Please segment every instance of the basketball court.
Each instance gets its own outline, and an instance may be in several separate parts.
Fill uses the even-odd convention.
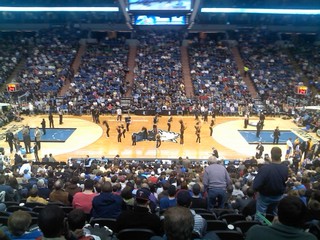
[[[89,115],[78,116],[64,115],[63,124],[59,125],[58,115],[54,115],[54,120],[56,129],[47,129],[47,134],[42,137],[41,150],[39,154],[40,159],[46,154],[52,153],[55,158],[60,161],[67,161],[68,158],[82,158],[88,155],[93,158],[99,158],[103,156],[108,158],[112,158],[118,154],[122,159],[131,158],[167,159],[174,160],[180,157],[192,159],[208,159],[211,155],[213,145],[218,150],[221,159],[234,160],[232,159],[244,160],[255,155],[256,142],[262,140],[265,149],[264,153],[270,153],[270,149],[275,145],[271,144],[273,131],[277,125],[281,132],[279,146],[284,152],[286,147],[284,143],[291,137],[293,142],[295,136],[299,136],[303,140],[310,136],[316,138],[314,133],[301,136],[296,125],[290,120],[284,120],[279,117],[266,119],[264,128],[261,134],[261,139],[255,137],[255,127],[249,125],[247,129],[243,128],[244,120],[240,117],[217,117],[213,130],[213,136],[209,136],[209,123],[205,123],[201,120],[201,143],[196,143],[196,138],[194,126],[196,122],[193,116],[173,116],[171,131],[167,132],[167,124],[168,116],[163,116],[159,118],[158,129],[163,135],[161,146],[156,149],[156,142],[151,140],[147,141],[140,141],[134,146],[132,146],[131,134],[140,132],[143,126],[152,131],[153,121],[153,116],[141,116],[131,115],[132,121],[129,131],[119,144],[117,140],[117,126],[126,122],[116,122],[116,116],[107,115],[99,117],[101,124],[94,123]],[[2,140],[0,142],[0,146],[5,148],[6,155],[9,153],[9,145],[5,142],[3,137],[8,129],[12,129],[15,133],[20,131],[23,125],[27,124],[31,128],[39,127],[43,117],[49,126],[47,115],[25,116],[23,122],[13,122],[1,129]],[[187,127],[185,131],[185,140],[182,146],[179,139],[180,119],[182,119]],[[102,123],[106,119],[110,127],[110,137],[106,138],[105,127]],[[253,123],[258,121],[258,117],[251,117],[249,121]],[[34,159],[33,154],[29,154],[27,159]],[[33,138],[32,131],[30,136]],[[24,146],[22,141],[21,145]]]

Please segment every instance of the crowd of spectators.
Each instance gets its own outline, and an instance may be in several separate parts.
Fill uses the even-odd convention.
[[[292,116],[293,116],[293,120],[296,125],[300,127],[304,127],[307,132],[315,132],[315,133],[319,130],[320,126],[319,116],[319,112],[314,110],[307,110],[303,108],[301,109],[294,110]]]
[[[58,29],[42,30],[31,40],[30,53],[26,60],[25,66],[18,75],[17,80],[21,85],[22,92],[26,92],[29,91],[34,100],[48,100],[56,96],[63,85],[66,78],[70,76],[70,67],[76,55],[78,46],[78,40],[81,33],[73,30],[74,29],[64,29],[64,30],[57,28]]]
[[[214,157],[210,157],[208,161],[200,162],[180,158],[173,162],[151,161],[131,161],[122,159],[99,161],[93,161],[90,167],[83,162],[73,159],[66,164],[33,162],[27,161],[13,166],[7,165],[0,174],[0,190],[2,198],[1,209],[11,214],[12,209],[9,205],[13,201],[17,203],[23,203],[25,211],[34,212],[34,207],[56,204],[65,208],[69,206],[77,210],[82,214],[87,221],[91,218],[111,218],[116,219],[113,231],[117,233],[126,228],[136,228],[143,227],[152,230],[158,235],[163,235],[159,217],[173,206],[190,207],[195,220],[194,230],[200,237],[206,234],[206,217],[197,212],[197,208],[208,209],[207,194],[203,180],[204,169],[213,164],[219,164],[226,168],[232,182],[232,186],[227,188],[227,198],[224,205],[219,209],[213,208],[212,215],[217,217],[219,212],[223,209],[229,213],[233,213],[241,215],[248,220],[253,219],[256,212],[255,194],[252,188],[255,177],[259,172],[260,168],[267,164],[271,164],[270,159],[266,159],[262,162],[257,162],[254,158],[243,162],[229,162],[225,164]],[[289,168],[289,177],[286,183],[285,195],[299,197],[308,210],[306,221],[319,220],[320,189],[318,181],[319,177],[320,160],[319,153],[309,161],[303,161],[298,169],[288,160],[281,162]],[[40,215],[33,214],[40,219]]]
[[[180,49],[182,44],[183,36],[184,36],[183,32],[175,32],[171,31],[167,32],[162,31],[158,32],[151,31],[149,32],[141,32],[137,38],[139,42],[138,50],[136,58],[136,65],[134,69],[134,84],[132,92],[133,100],[133,107],[137,109],[142,109],[165,110],[176,109],[187,103],[187,98],[185,92],[185,88],[182,73],[181,53]]]
[[[239,42],[239,47],[242,57],[246,64],[250,68],[252,81],[254,82],[255,86],[261,97],[265,100],[268,98],[274,98],[279,99],[280,103],[286,102],[286,96],[294,96],[294,91],[295,87],[301,80],[300,76],[296,76],[292,65],[291,65],[289,56],[281,51],[281,47],[276,45],[274,39],[271,38],[272,35],[264,35],[264,33],[253,32],[252,34],[239,33],[238,44]],[[286,94],[281,94],[279,93],[285,91]]]
[[[297,62],[308,81],[310,87],[314,87],[318,92],[320,89],[320,76],[319,78],[320,70],[320,66],[319,62],[320,56],[320,48],[316,43],[318,42],[307,41],[303,39],[303,37],[298,40],[298,41],[294,43],[293,48],[290,50],[294,53],[294,58]]]
[[[24,44],[25,39],[19,34],[14,35],[10,34],[2,34],[0,38],[0,46],[1,52],[0,63],[1,67],[0,76],[0,83],[1,85],[5,83],[10,76],[10,75],[20,62],[23,57],[25,53]]]
[[[188,49],[189,51],[189,56],[191,76],[194,88],[195,94],[208,109],[210,112],[215,111],[222,115],[242,115],[250,103],[252,103],[254,96],[249,95],[249,92],[247,86],[242,77],[228,43],[226,42],[218,42],[208,36],[205,39],[197,38],[192,39]]]
[[[114,112],[119,107],[121,99],[129,86],[126,80],[129,48],[124,37],[99,39],[96,43],[89,43],[81,60],[79,71],[75,73],[70,69],[79,48],[79,39],[87,37],[87,32],[69,27],[62,29],[43,30],[35,34],[22,34],[17,37],[9,35],[14,43],[20,42],[19,48],[26,57],[26,63],[15,79],[22,84],[20,93],[24,93],[26,104],[31,101],[35,112],[47,112],[51,110],[55,111],[59,106],[73,114],[80,114],[89,112],[94,108],[99,108],[102,113]],[[231,49],[230,42],[220,38],[216,39],[209,34],[204,39],[200,36],[189,39],[188,47],[190,67],[190,73],[196,98],[191,99],[186,97],[182,71],[181,54],[180,49],[185,36],[184,32],[143,31],[137,33],[138,49],[135,61],[134,76],[132,90],[132,110],[176,110],[201,111],[201,107],[221,115],[242,115],[252,108],[255,96],[250,96],[246,85],[241,74],[242,70],[238,69]],[[318,88],[317,69],[317,53],[310,57],[312,53],[317,51],[317,46],[307,47],[308,44],[299,43],[299,50],[292,50],[297,63],[302,65],[302,71],[298,71],[295,67],[292,57],[279,41],[279,36],[275,33],[270,33],[265,30],[249,32],[243,31],[233,32],[230,36],[238,42],[241,55],[245,65],[249,69],[248,73],[269,112],[278,113],[289,110],[282,107],[288,103],[288,97],[297,98],[294,86],[303,84],[304,77],[309,79],[310,87]],[[67,78],[73,79],[72,85],[63,98],[57,98],[58,93]],[[306,97],[304,101],[298,102],[297,106],[302,103],[317,105],[317,98]],[[16,59],[15,55],[21,53],[11,52],[11,58]]]
[[[282,108],[288,104],[292,107],[298,107],[303,105],[310,105],[312,101],[312,94],[308,94],[305,96],[298,96],[296,93],[296,86],[304,85],[302,72],[295,68],[295,64],[287,48],[291,45],[280,41],[277,33],[270,33],[267,31],[253,31],[249,33],[241,31],[237,33],[237,39],[239,46],[240,53],[245,64],[249,69],[249,75],[258,93],[262,100],[268,107],[270,112],[275,112],[276,107],[281,112],[289,110]],[[290,102],[290,99],[294,99],[295,102]],[[302,97],[304,101],[299,101]]]
[[[77,73],[75,73],[73,80],[69,89],[64,98],[64,102],[69,110],[70,113],[74,113],[80,110],[80,114],[88,112],[94,108],[98,108],[103,113],[115,111],[116,107],[120,105],[120,100],[123,96],[126,90],[126,77],[128,56],[129,48],[125,41],[125,37],[120,37],[115,39],[110,39],[106,38],[97,43],[87,44],[86,51],[82,57],[80,67]]]

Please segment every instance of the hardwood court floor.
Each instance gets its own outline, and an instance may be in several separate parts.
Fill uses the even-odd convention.
[[[139,116],[131,115],[132,119],[132,123],[130,126],[130,131],[126,133],[126,138],[122,138],[122,142],[118,144],[116,128],[120,123],[116,121],[116,116],[106,115],[100,117],[101,124],[105,120],[109,121],[110,129],[110,137],[106,139],[105,126],[93,123],[90,115],[84,115],[80,117],[68,115],[64,115],[62,126],[58,124],[58,115],[54,116],[55,127],[77,128],[73,134],[64,143],[45,142],[41,143],[41,150],[38,157],[42,158],[46,154],[52,153],[58,161],[65,161],[70,157],[84,157],[88,155],[91,157],[99,157],[103,156],[111,158],[118,154],[123,158],[157,158],[176,159],[179,157],[194,159],[207,159],[211,154],[213,145],[217,148],[222,159],[238,159],[242,160],[255,155],[255,149],[256,145],[248,144],[237,130],[243,130],[243,118],[237,117],[217,117],[213,132],[213,136],[209,137],[209,123],[201,122],[201,143],[196,143],[195,129],[194,128],[195,121],[193,116],[173,116],[171,131],[179,133],[180,126],[178,122],[181,118],[185,123],[187,128],[185,132],[185,143],[182,145],[173,142],[163,142],[160,148],[156,149],[156,143],[152,141],[137,142],[137,146],[132,146],[131,137],[131,133],[141,131],[141,128],[145,126],[148,130],[152,130],[153,116]],[[285,120],[277,117],[265,119],[265,130],[273,130],[277,126],[282,130],[288,130],[297,129],[297,126],[290,120]],[[2,133],[14,126],[21,128],[23,124],[27,124],[31,127],[39,126],[43,117],[46,121],[48,126],[48,115],[38,115],[24,118],[23,122],[13,122],[1,129]],[[167,122],[168,116],[163,116],[159,118],[158,129],[167,130]],[[4,140],[0,140],[0,146],[5,148],[6,153],[9,153],[9,146]],[[265,145],[265,153],[270,153],[271,145]],[[251,117],[249,122],[257,122],[257,117]],[[255,130],[254,126],[248,126],[247,130]],[[285,145],[279,145],[279,146],[285,151]],[[33,159],[33,154],[29,154],[28,158]]]

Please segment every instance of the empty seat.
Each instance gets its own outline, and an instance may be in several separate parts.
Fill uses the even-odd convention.
[[[199,213],[199,215],[201,215],[204,219],[209,220],[217,220],[217,218],[215,214],[213,213]]]
[[[33,208],[32,209],[37,206],[45,206],[45,205],[40,203],[34,202],[26,202],[24,206],[29,208]]]
[[[12,213],[19,210],[25,211],[29,211],[27,212],[31,211],[31,209],[23,206],[17,206],[13,205],[9,207],[7,207],[7,212],[11,212]]]
[[[226,222],[221,220],[206,220],[207,224],[207,231],[225,230],[229,229],[228,228],[228,226]]]
[[[213,213],[208,210],[203,208],[190,208],[193,210],[198,214],[204,213],[208,213],[212,214]]]
[[[5,204],[7,208],[11,206],[19,206],[19,203],[14,201],[4,201],[3,203]]]
[[[219,220],[225,220],[228,224],[229,222],[229,224],[234,222],[239,221],[245,220],[245,217],[241,214],[231,213],[226,214],[220,215]]]

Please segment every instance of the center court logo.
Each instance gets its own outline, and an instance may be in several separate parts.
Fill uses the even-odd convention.
[[[170,130],[170,132],[163,130],[159,129],[158,132],[160,135],[161,142],[162,141],[174,142],[177,143],[177,139],[180,135],[179,133],[171,132]]]
[[[158,133],[162,142],[172,142],[176,143],[178,142],[177,139],[179,138],[180,134],[175,132],[168,131],[160,129],[158,129]],[[136,133],[132,133],[136,135],[136,140],[137,142],[142,141],[155,141],[156,139],[156,135],[153,130],[149,130],[148,132],[147,130],[147,134],[143,131],[138,132]]]

